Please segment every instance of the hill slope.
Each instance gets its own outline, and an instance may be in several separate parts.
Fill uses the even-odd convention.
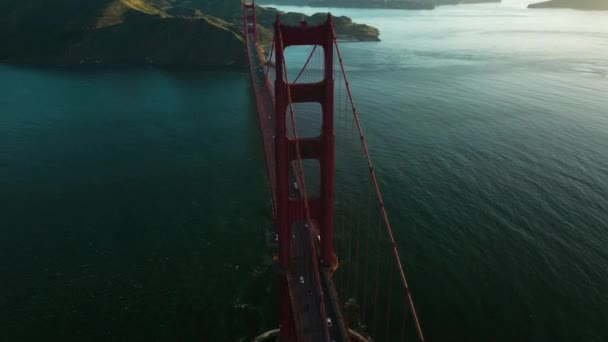
[[[61,65],[98,63],[119,64],[198,65],[241,65],[245,63],[242,51],[242,40],[236,32],[218,20],[212,20],[204,15],[188,18],[176,18],[161,8],[162,2],[141,0],[56,0],[49,2],[42,0],[5,0],[0,6],[0,38],[4,42],[0,47],[0,60],[12,62]]]
[[[350,8],[375,8],[398,9],[409,9],[413,10],[428,9],[433,9],[435,6],[480,3],[502,2],[499,0],[391,0],[387,1],[383,0],[261,0],[261,3],[288,5],[327,7]]]
[[[191,7],[228,22],[240,25],[242,18],[241,13],[241,2],[238,0],[166,0],[178,6],[186,6]],[[375,28],[367,25],[355,23],[348,17],[342,16],[340,17],[334,17],[334,24],[337,35],[351,40],[366,41],[379,41],[379,31]],[[324,15],[318,14],[311,16],[307,16],[300,13],[285,13],[273,8],[267,8],[258,6],[257,12],[258,18],[258,23],[268,29],[272,29],[277,14],[281,14],[283,23],[297,25],[304,18],[311,23],[318,23],[327,17]],[[274,3],[279,3],[275,0]]]
[[[198,66],[242,66],[246,64],[241,33],[242,12],[240,0],[11,0],[1,0],[0,8],[0,62],[6,62],[50,65],[97,64],[140,64]],[[378,31],[372,27],[353,23],[348,17],[335,18],[336,29],[339,34],[350,39],[363,40],[378,40]],[[259,24],[271,28],[278,10],[258,8]],[[286,20],[296,23],[302,18],[302,14],[286,14]],[[270,40],[271,32],[261,27],[262,39]],[[320,16],[308,17],[312,22],[319,21]]]

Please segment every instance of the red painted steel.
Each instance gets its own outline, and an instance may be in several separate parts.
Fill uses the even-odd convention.
[[[317,331],[323,330],[323,340],[330,342],[330,333],[325,320],[327,316],[320,267],[333,268],[331,274],[335,271],[338,263],[334,250],[334,210],[339,210],[335,203],[335,115],[346,112],[333,107],[348,103],[352,112],[351,121],[356,140],[360,138],[363,159],[369,172],[370,196],[367,204],[368,216],[367,229],[377,226],[371,221],[370,209],[373,196],[379,208],[376,246],[379,252],[381,244],[380,234],[388,238],[390,245],[383,249],[391,255],[386,295],[386,321],[378,320],[377,313],[378,300],[380,261],[380,254],[373,255],[376,262],[375,270],[368,270],[367,263],[363,273],[363,296],[368,295],[366,278],[375,271],[375,289],[373,295],[373,330],[377,330],[383,322],[385,339],[391,336],[390,331],[392,296],[401,292],[391,292],[392,275],[390,264],[397,266],[407,305],[402,307],[406,321],[408,305],[412,315],[419,341],[425,341],[379,187],[350,87],[330,14],[326,23],[318,26],[310,26],[303,22],[298,26],[283,25],[277,15],[270,60],[267,61],[261,50],[257,45],[258,35],[255,3],[243,5],[244,32],[250,69],[258,110],[258,116],[272,196],[273,210],[278,241],[278,265],[281,342],[300,341],[305,333],[297,330],[303,319],[301,311],[296,309],[298,301],[291,297],[296,291],[294,276],[302,273],[292,267],[293,259],[292,247],[297,252],[296,245],[292,246],[293,226],[304,222],[318,230],[321,237],[318,242],[312,228],[307,238],[311,254],[310,266],[314,289],[318,296],[312,303],[319,299],[318,310],[321,325]],[[298,138],[293,104],[305,102],[319,103],[321,107],[321,133],[318,137]],[[351,233],[347,238],[347,262],[352,264],[360,258],[361,218],[355,207],[337,218],[347,217],[347,228]],[[309,45],[315,46],[303,68],[293,82],[289,82],[284,52],[286,47]],[[318,198],[308,198],[302,162],[305,158],[318,160],[320,169],[320,194]],[[298,83],[314,54],[319,48],[323,49],[323,80],[315,83]],[[344,296],[345,302],[358,299],[359,268],[353,272],[355,284],[349,283],[347,274],[347,286]],[[300,193],[296,196],[289,190],[294,178],[301,187]],[[339,97],[335,104],[335,84],[346,90],[346,95]],[[365,247],[365,260],[371,259],[369,235],[368,231]],[[334,50],[339,61],[336,73],[342,73],[334,80]],[[269,76],[273,64],[275,79],[273,84]],[[339,308],[344,304],[335,299],[329,299]],[[366,314],[366,301],[364,296],[362,315]],[[357,215],[356,222],[351,222],[351,215]],[[274,52],[275,62],[270,63]],[[321,249],[317,253],[317,243]],[[357,233],[352,235],[355,226]]]
[[[251,27],[246,27],[246,31],[244,32],[252,33],[252,34],[254,38],[254,43],[256,43],[257,42],[259,37],[257,27],[257,18],[255,1],[251,1],[253,2],[249,4],[245,3],[243,5],[245,12],[245,16],[244,18],[246,23],[248,23],[250,19]]]
[[[251,43],[250,36],[254,36],[257,32],[257,22],[251,23],[255,29],[250,29],[248,17],[250,19],[255,8],[244,4],[243,9],[244,26],[243,30],[246,43],[248,61],[256,103],[258,124],[261,132],[269,132],[274,131],[274,100],[270,92],[272,87],[266,74],[262,82],[256,82],[256,76],[257,69],[265,62],[265,58],[255,43]],[[271,202],[273,209],[273,218],[276,218],[276,185],[275,172],[274,139],[267,134],[261,134],[260,136],[264,152],[265,162],[271,197]]]
[[[319,199],[321,204],[319,213],[311,213],[311,218],[319,223],[321,238],[321,261],[324,266],[329,266],[333,253],[333,222],[335,142],[334,119],[333,38],[332,21],[330,15],[326,23],[318,26],[309,26],[305,24],[296,27],[284,25],[277,20],[275,31],[280,33],[279,46],[275,47],[276,64],[275,99],[277,120],[275,141],[277,157],[277,175],[279,238],[281,243],[281,229],[287,230],[297,218],[291,217],[281,217],[281,205],[289,206],[289,169],[288,150],[287,146],[294,143],[287,135],[285,128],[286,122],[285,112],[287,107],[287,84],[283,78],[284,49],[293,45],[317,45],[323,48],[325,66],[324,78],[321,82],[309,84],[289,84],[292,103],[313,102],[321,103],[322,113],[322,131],[319,137],[297,142],[319,147],[307,149],[306,159],[318,159],[321,172],[321,194]],[[289,252],[288,247],[283,252],[279,252],[280,263],[288,260]],[[288,240],[289,236],[283,237]]]
[[[282,25],[278,16],[275,26],[275,61],[276,65],[275,98],[276,129],[275,134],[277,194],[277,225],[279,245],[279,266],[286,271],[289,267],[291,240],[291,227],[302,218],[297,215],[305,212],[307,223],[311,226],[314,219],[318,223],[321,237],[321,263],[328,266],[333,254],[333,216],[334,174],[333,170],[335,151],[334,143],[335,139],[333,119],[333,42],[331,16],[325,25],[310,27],[304,23],[297,27]],[[312,84],[290,84],[287,78],[284,50],[291,45],[319,45],[324,49],[325,61],[325,80]],[[293,161],[302,162],[300,144],[314,147],[306,149],[308,159],[318,159],[321,171],[321,194],[318,201],[321,205],[312,210],[304,187],[304,201],[291,199],[289,195],[290,178],[289,173]],[[322,105],[322,132],[319,137],[300,140],[297,136],[292,104],[302,102],[316,102]],[[286,112],[288,108],[291,113],[291,121],[294,137],[290,139],[287,133],[287,119]],[[316,279],[321,299],[320,309],[324,312],[323,296],[320,284],[319,270],[317,270]],[[295,146],[296,154],[290,153],[290,146]],[[316,268],[318,261],[312,260]],[[298,177],[301,183],[304,177]],[[281,311],[286,311],[282,304]],[[281,303],[288,301],[282,298]],[[313,248],[315,241],[311,241]]]

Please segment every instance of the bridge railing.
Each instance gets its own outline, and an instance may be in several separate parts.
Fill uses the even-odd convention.
[[[273,88],[271,79],[274,73],[271,72],[267,57],[264,54],[261,47],[256,42],[255,31],[249,31],[247,17],[244,11],[244,32],[245,44],[248,60],[249,70],[252,77],[252,81],[257,109],[257,121],[261,132],[274,132],[276,125],[276,118],[274,104]],[[273,208],[273,217],[276,217],[276,176],[274,172],[276,166],[275,159],[275,142],[272,134],[260,134],[264,155],[265,163]]]

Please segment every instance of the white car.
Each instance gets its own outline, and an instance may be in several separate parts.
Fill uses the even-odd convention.
[[[304,284],[305,282],[303,276],[300,276],[299,279],[300,284]]]
[[[333,325],[331,318],[327,318],[326,321],[327,319],[327,324],[330,329]]]

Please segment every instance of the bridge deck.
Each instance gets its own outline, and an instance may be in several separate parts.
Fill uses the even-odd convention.
[[[288,282],[293,311],[294,321],[297,333],[301,341],[321,341],[325,340],[325,324],[322,320],[320,301],[316,288],[315,271],[311,262],[313,252],[309,240],[310,239],[308,229],[302,222],[294,225],[292,231],[292,253],[290,269],[288,273]]]
[[[301,222],[292,227],[292,251],[291,264],[288,273],[288,282],[296,329],[300,341],[307,341],[316,342],[325,340],[325,327],[329,323],[322,320],[321,307],[321,302],[316,289],[315,268],[311,261],[317,259],[312,257],[312,249],[309,229],[314,229]],[[332,287],[331,281],[325,272],[324,274],[320,275],[324,300],[323,304],[327,318],[331,320],[331,325],[328,330],[330,335],[329,341],[335,342],[348,341],[345,337],[345,328],[342,322],[335,290]],[[312,232],[314,236],[317,232]]]

